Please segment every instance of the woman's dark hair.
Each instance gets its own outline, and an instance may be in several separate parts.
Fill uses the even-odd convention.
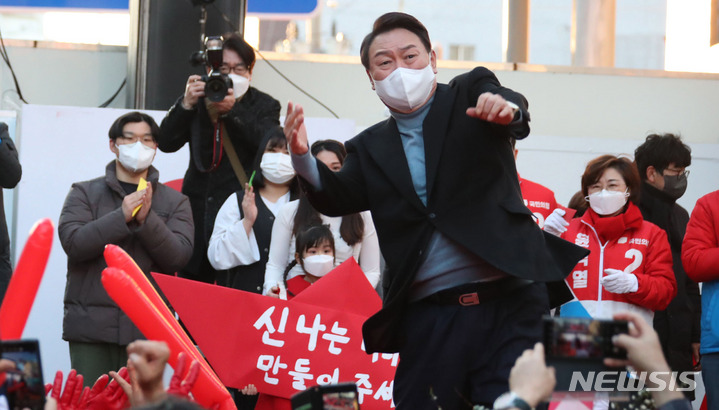
[[[587,166],[581,179],[582,189],[582,194],[586,197],[588,194],[588,188],[599,180],[607,169],[610,168],[617,170],[624,180],[630,195],[628,199],[638,205],[640,190],[640,178],[635,164],[625,157],[619,157],[611,155],[604,155],[590,161]]]
[[[395,29],[405,29],[417,35],[429,54],[431,50],[431,44],[428,32],[425,26],[417,19],[409,14],[398,12],[390,12],[381,16],[375,20],[372,30],[363,40],[361,44],[360,51],[361,61],[365,69],[369,70],[369,49],[377,36]]]
[[[256,60],[255,51],[242,37],[235,33],[231,33],[223,36],[223,50],[228,49],[237,53],[247,67],[249,73],[251,74]]]
[[[259,188],[264,187],[264,177],[260,166],[263,155],[266,151],[287,146],[287,141],[283,131],[279,125],[270,129],[265,135],[257,150],[252,169],[255,171],[255,176],[253,180],[253,187]],[[295,176],[290,184],[290,191],[294,197],[299,191],[299,185],[296,177]],[[251,174],[247,175],[248,181],[251,176]]]
[[[335,140],[329,139],[324,140],[320,140],[316,141],[311,145],[310,150],[312,155],[316,157],[320,152],[324,151],[328,151],[334,153],[342,165],[347,155],[346,150],[344,146],[341,142]]]
[[[304,252],[310,248],[319,246],[325,243],[329,244],[332,250],[333,256],[335,252],[335,244],[333,235],[328,225],[324,225],[320,223],[320,224],[309,226],[306,229],[302,230],[296,235],[295,248],[296,253],[303,259]],[[291,262],[289,263],[283,274],[283,279],[286,288],[288,274],[297,263],[297,257]]]
[[[160,131],[159,127],[151,116],[147,114],[138,111],[134,111],[123,115],[116,119],[111,126],[108,133],[111,140],[115,141],[117,138],[122,136],[124,126],[129,123],[133,123],[146,122],[150,127],[152,136],[154,141],[157,142]]]
[[[585,198],[585,195],[583,195],[582,191],[577,191],[571,198],[568,203],[566,207],[576,211],[574,218],[581,217],[585,212],[588,207],[588,203]]]
[[[319,212],[313,208],[306,196],[301,193],[297,210],[294,218],[293,235],[297,235],[298,232],[308,226],[321,224],[322,222]],[[352,246],[362,241],[364,233],[364,221],[359,213],[352,214],[343,216],[340,228],[340,236],[346,243]],[[343,144],[335,140],[327,139],[314,142],[310,149],[313,156],[323,151],[328,151],[334,153],[343,165],[347,154]]]

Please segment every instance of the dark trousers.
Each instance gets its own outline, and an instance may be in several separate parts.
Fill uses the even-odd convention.
[[[126,366],[128,357],[126,350],[126,346],[108,343],[94,343],[76,342],[70,341],[69,346],[71,363],[71,367],[77,371],[77,373],[83,375],[83,382],[84,386],[92,387],[95,382],[101,375],[106,374],[110,371],[118,371],[121,367]]]
[[[394,381],[394,399],[397,409],[471,409],[473,405],[482,404],[490,407],[498,396],[509,390],[508,381],[510,371],[520,354],[541,340],[542,330],[542,315],[548,313],[548,299],[545,284],[534,283],[514,290],[509,295],[472,306],[442,305],[420,301],[410,305],[403,325],[407,342],[400,352],[400,359]]]
[[[701,358],[702,372],[702,377],[705,388],[708,407],[708,409],[719,409],[719,353],[710,353],[706,354],[703,354]]]

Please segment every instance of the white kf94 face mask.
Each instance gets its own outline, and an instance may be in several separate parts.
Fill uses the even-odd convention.
[[[318,277],[322,277],[331,271],[334,267],[334,257],[331,255],[313,255],[307,257],[303,259],[302,265],[305,271],[313,276]]]
[[[374,82],[376,93],[386,106],[398,111],[410,111],[426,102],[430,95],[434,84],[435,74],[430,63],[424,69],[411,69],[400,67],[395,69],[389,76],[382,80]]]
[[[116,145],[119,152],[118,160],[126,169],[136,173],[143,171],[151,165],[155,155],[156,149],[148,147],[138,140],[135,144],[130,144]]]
[[[626,203],[629,196],[629,192],[615,191],[608,191],[604,189],[602,191],[591,194],[585,198],[589,203],[591,208],[599,215],[610,215],[615,213],[621,209]]]
[[[263,154],[260,165],[263,177],[275,184],[283,184],[292,179],[295,175],[295,171],[292,164],[290,155],[279,152],[267,152]]]
[[[231,73],[232,74],[228,74],[233,83],[233,90],[234,98],[237,99],[243,96],[247,91],[249,87],[250,82],[248,78],[243,76]]]

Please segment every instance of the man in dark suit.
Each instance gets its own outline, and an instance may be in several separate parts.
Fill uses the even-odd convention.
[[[527,103],[522,95],[501,86],[492,72],[480,67],[454,79],[449,85],[436,84],[436,57],[423,24],[405,13],[389,13],[379,17],[361,46],[361,59],[373,88],[391,112],[391,118],[367,129],[346,144],[348,155],[341,172],[333,173],[309,156],[301,106],[289,105],[285,126],[294,164],[313,205],[324,215],[339,215],[371,209],[386,267],[383,279],[384,307],[363,325],[366,352],[400,352],[400,360],[394,383],[394,401],[399,409],[471,408],[471,404],[490,404],[508,388],[508,374],[517,357],[541,338],[541,317],[549,308],[546,282],[561,281],[587,251],[542,233],[523,203],[509,138],[524,138],[529,134]],[[521,407],[521,397],[507,402]]]
[[[18,153],[12,140],[9,135],[7,124],[0,122],[0,305],[1,305],[13,272],[10,253],[10,244],[4,209],[2,188],[10,189],[15,187],[20,181],[22,174],[22,168],[18,160]]]

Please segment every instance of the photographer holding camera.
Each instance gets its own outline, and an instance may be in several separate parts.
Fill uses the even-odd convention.
[[[274,98],[249,86],[255,59],[254,49],[236,33],[225,37],[224,42],[221,37],[211,37],[206,40],[206,52],[207,76],[191,75],[187,81],[184,95],[178,99],[162,122],[158,146],[162,152],[175,152],[189,142],[190,146],[190,160],[184,179],[182,192],[190,198],[195,226],[195,245],[192,257],[186,267],[179,272],[181,277],[211,283],[215,281],[216,272],[211,266],[207,258],[207,247],[217,213],[229,195],[243,188],[251,171],[254,156],[263,137],[279,125],[280,105]]]

